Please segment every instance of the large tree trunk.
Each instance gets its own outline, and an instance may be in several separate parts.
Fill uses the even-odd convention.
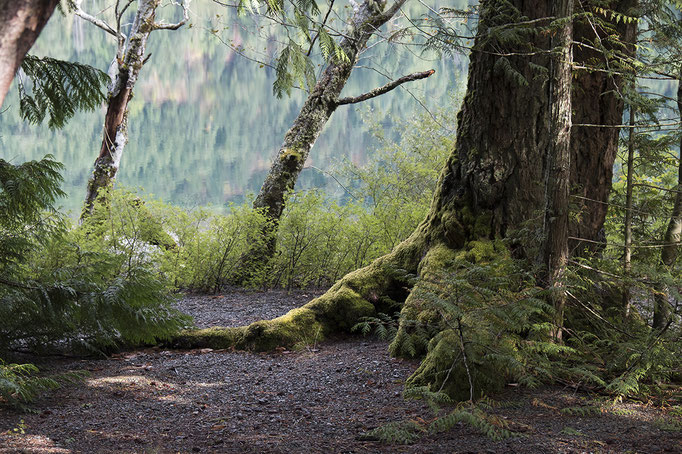
[[[53,12],[60,0],[0,0],[0,107],[3,103],[6,95],[9,90],[12,81],[23,60],[25,55],[34,43]]]
[[[610,16],[610,24],[616,30],[621,42],[627,45],[625,49],[620,45],[614,45],[613,41],[605,38],[608,32],[594,22],[584,19],[577,20],[574,26],[574,58],[576,65],[584,67],[574,73],[574,88],[572,92],[573,120],[574,125],[593,125],[589,126],[574,126],[571,135],[571,174],[572,208],[578,214],[570,225],[570,248],[572,255],[581,255],[602,251],[606,241],[603,226],[607,211],[615,158],[618,148],[619,128],[612,126],[622,124],[624,102],[620,92],[623,82],[623,77],[608,71],[622,69],[615,61],[596,50],[602,46],[607,50],[633,54],[637,22],[617,21]],[[612,9],[621,14],[632,14],[639,0],[613,0],[599,3],[600,7]],[[585,7],[589,9],[594,2],[585,2]],[[585,42],[590,47],[580,45]]]
[[[366,47],[367,43],[374,33],[396,13],[406,0],[397,0],[385,13],[386,0],[365,0],[355,9],[340,45],[348,60],[333,59],[328,64],[306,100],[291,128],[286,134],[283,142],[267,176],[253,204],[254,209],[262,209],[269,222],[263,233],[267,241],[255,243],[253,249],[243,259],[244,274],[248,275],[251,268],[268,260],[274,253],[274,234],[283,211],[287,194],[294,189],[297,180],[311,149],[328,120],[338,106],[339,97],[350,76],[359,55]]]
[[[448,264],[461,259],[486,262],[513,255],[534,262],[541,253],[537,239],[543,232],[547,170],[547,154],[552,138],[550,122],[550,100],[546,76],[549,63],[550,34],[541,26],[549,24],[551,3],[543,0],[491,0],[481,3],[479,27],[470,59],[467,92],[458,118],[456,146],[442,171],[428,215],[411,236],[387,255],[341,279],[322,296],[280,318],[237,328],[216,328],[185,333],[176,339],[177,345],[268,349],[349,330],[362,317],[393,310],[387,299],[399,303],[402,308],[398,332],[390,348],[392,354],[404,355],[427,354],[421,366],[409,380],[410,384],[430,386],[436,390],[449,379],[447,391],[459,397],[470,397],[473,392],[461,367],[454,371],[452,366],[463,344],[452,327],[442,325],[443,319],[416,296],[421,285],[452,267]],[[434,321],[443,328],[428,344],[419,344],[413,340],[414,324]],[[587,185],[588,175],[571,172],[571,179]],[[405,277],[405,273],[419,276],[416,289]],[[500,370],[493,371],[497,385],[506,378]],[[603,154],[603,148],[597,147],[580,153]],[[512,32],[519,33],[516,37],[503,41]],[[568,158],[563,147],[563,166]],[[566,167],[560,171],[565,181]],[[602,180],[603,184],[610,186],[610,180]]]

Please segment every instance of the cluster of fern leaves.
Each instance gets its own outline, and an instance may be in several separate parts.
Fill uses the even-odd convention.
[[[597,274],[575,267],[566,279],[571,299],[568,309],[563,342],[554,340],[553,307],[547,303],[547,291],[535,286],[535,276],[526,263],[515,263],[500,247],[497,258],[494,252],[478,254],[466,251],[436,270],[429,270],[415,282],[403,312],[393,317],[383,314],[363,320],[354,328],[366,334],[372,332],[382,338],[392,340],[392,353],[410,356],[425,356],[421,366],[407,382],[407,394],[413,389],[450,396],[456,401],[473,401],[500,390],[506,383],[513,382],[529,387],[553,383],[563,383],[615,396],[639,397],[656,392],[661,383],[679,382],[682,359],[679,318],[674,318],[665,331],[653,330],[639,312],[624,317],[615,282],[610,283]],[[471,251],[487,249],[486,245],[473,246]]]
[[[187,324],[188,320],[171,307],[172,298],[169,287],[148,262],[133,260],[133,253],[110,248],[102,236],[97,237],[88,228],[68,229],[68,223],[54,208],[54,202],[63,194],[59,188],[61,165],[48,156],[41,160],[16,165],[0,160],[0,259],[0,351],[56,348],[74,350],[100,351],[121,343],[137,344],[167,337]],[[57,386],[53,379],[34,378],[35,366],[0,363],[0,401],[11,403],[30,400],[37,390]]]

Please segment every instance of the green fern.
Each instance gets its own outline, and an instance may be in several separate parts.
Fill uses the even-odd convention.
[[[380,426],[360,435],[359,440],[376,441],[387,444],[410,444],[414,443],[420,439],[422,435],[426,430],[422,425],[415,421],[403,421],[393,422]]]
[[[80,381],[85,376],[83,372],[72,372],[49,377],[37,377],[35,376],[39,371],[37,367],[31,364],[7,364],[0,358],[0,403],[20,409],[26,409],[25,405],[35,399],[39,393],[46,390],[58,388],[64,384]]]
[[[110,80],[107,74],[93,67],[75,62],[70,62],[47,57],[39,58],[28,54],[22,62],[21,69],[31,83],[29,88],[19,79],[18,87],[20,100],[20,111],[23,118],[32,123],[40,123],[49,115],[48,124],[50,128],[61,128],[74,115],[77,110],[93,110],[99,107],[106,99],[106,86]]]

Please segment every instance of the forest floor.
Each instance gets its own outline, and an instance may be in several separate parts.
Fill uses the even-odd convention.
[[[512,386],[494,399],[501,403],[488,411],[520,436],[494,442],[463,423],[446,433],[426,434],[412,445],[388,445],[361,439],[360,434],[389,422],[412,420],[422,424],[434,418],[424,402],[406,401],[401,396],[404,380],[419,366],[417,361],[389,358],[386,342],[357,337],[315,343],[315,339],[301,339],[310,345],[301,351],[281,350],[266,354],[211,350],[178,351],[155,348],[120,353],[106,359],[52,358],[25,357],[18,360],[35,363],[50,373],[77,370],[88,371],[85,381],[46,393],[32,405],[34,413],[0,409],[0,453],[324,453],[682,453],[682,415],[663,405],[629,402],[610,405],[573,390],[556,387],[530,390]],[[283,292],[251,293],[239,291],[217,296],[188,296],[178,303],[182,310],[194,316],[197,326],[238,325],[283,314],[316,295],[309,293],[288,294]],[[575,416],[561,409],[573,408],[596,409],[591,416]]]

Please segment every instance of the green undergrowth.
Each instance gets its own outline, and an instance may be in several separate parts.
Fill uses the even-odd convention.
[[[571,268],[566,283],[573,300],[567,309],[565,334],[562,344],[553,340],[554,309],[547,302],[548,292],[535,284],[537,271],[527,263],[513,259],[504,242],[482,240],[469,242],[462,250],[453,250],[441,244],[432,246],[421,262],[417,278],[411,276],[412,288],[397,317],[393,312],[380,313],[361,319],[354,330],[391,340],[390,351],[393,355],[423,358],[420,366],[406,382],[406,388],[428,388],[431,392],[444,393],[456,401],[473,401],[498,392],[510,381],[531,388],[542,384],[567,383],[615,397],[642,397],[664,394],[668,383],[681,383],[679,371],[682,361],[679,318],[664,332],[654,330],[637,314],[623,320],[622,313],[613,306],[613,292],[594,293],[595,275],[581,267]],[[600,281],[602,288],[607,288],[608,282]],[[585,407],[574,411],[589,412]]]
[[[490,399],[481,399],[477,403],[465,402],[453,406],[450,397],[444,393],[434,393],[424,386],[423,388],[408,388],[403,395],[407,399],[423,399],[427,401],[433,410],[434,418],[427,421],[422,418],[391,422],[373,429],[361,435],[360,439],[388,444],[413,444],[426,435],[444,432],[451,430],[461,423],[468,426],[493,441],[497,441],[522,435],[509,429],[509,425],[507,421],[495,415],[489,411],[498,404]],[[445,410],[446,406],[451,408]]]
[[[37,367],[31,364],[24,364],[6,363],[0,359],[0,404],[20,410],[26,410],[30,408],[27,405],[35,399],[42,391],[58,388],[66,384],[79,382],[85,376],[85,372],[72,372],[48,376],[38,376],[39,371]]]
[[[170,285],[157,271],[140,245],[147,243],[146,232],[140,229],[121,234],[113,216],[102,214],[116,211],[118,216],[125,216],[125,212],[111,205],[98,206],[94,216],[79,226],[72,226],[68,220],[54,209],[55,202],[62,194],[59,188],[61,166],[49,156],[40,161],[32,161],[16,166],[0,160],[0,201],[4,214],[0,220],[0,351],[18,349],[35,351],[62,350],[83,353],[101,353],[121,345],[139,345],[167,338],[187,325],[189,320],[172,307],[173,298]]]

